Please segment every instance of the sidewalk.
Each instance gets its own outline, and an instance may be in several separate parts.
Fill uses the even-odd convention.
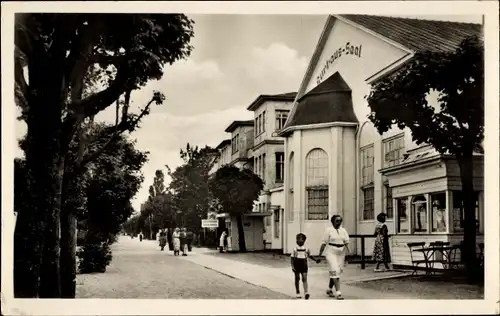
[[[231,259],[232,254],[227,254],[219,255],[216,251],[203,248],[196,248],[186,257],[178,257],[183,259],[237,279],[243,280],[249,283],[260,286],[295,298],[294,282],[293,275],[289,266],[275,267],[271,267],[254,263],[250,263]],[[401,276],[407,274],[406,272],[393,271],[384,273],[376,273],[369,269],[361,270],[358,265],[347,265],[341,282],[341,292],[346,299],[413,299],[410,297],[356,287],[348,285],[357,282]],[[312,299],[320,299],[327,298],[325,292],[328,279],[328,273],[324,265],[316,265],[311,262],[308,275],[309,291]]]

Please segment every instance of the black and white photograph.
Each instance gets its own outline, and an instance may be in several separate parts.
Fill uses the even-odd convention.
[[[4,315],[295,314],[491,314],[499,312],[500,165],[498,3],[490,1],[442,1],[218,2],[67,2],[2,2],[2,262],[2,308]]]

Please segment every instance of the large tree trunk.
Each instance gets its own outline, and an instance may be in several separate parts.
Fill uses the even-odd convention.
[[[41,104],[31,104],[33,112],[28,120],[28,131],[25,149],[27,176],[30,182],[30,206],[18,214],[14,240],[14,294],[16,298],[34,298],[39,297],[40,291],[42,256],[47,255],[44,261],[45,270],[44,275],[45,279],[49,278],[57,295],[58,273],[58,250],[59,241],[58,218],[59,210],[56,204],[57,198],[56,194],[58,187],[53,185],[58,183],[61,159],[59,153],[58,122],[53,122],[49,119],[55,117]],[[44,246],[49,246],[52,251],[44,253]]]
[[[58,154],[57,169],[55,173],[56,176],[53,183],[53,206],[46,214],[46,218],[45,245],[44,245],[42,262],[40,280],[40,291],[39,296],[42,298],[61,298],[61,292],[60,258],[61,218],[62,189],[65,166],[65,155]]]
[[[242,252],[246,252],[246,246],[244,233],[243,220],[243,215],[239,214],[238,216],[237,214],[237,223],[238,233],[239,251]]]
[[[462,192],[464,211],[464,235],[462,253],[465,260],[465,266],[468,280],[472,282],[477,281],[479,267],[476,254],[476,225],[475,206],[473,180],[473,157],[471,153],[459,159],[459,164],[461,176]]]
[[[74,210],[67,207],[64,207],[61,213],[61,264],[60,268],[61,274],[61,298],[75,298],[76,292],[76,237],[77,219]]]

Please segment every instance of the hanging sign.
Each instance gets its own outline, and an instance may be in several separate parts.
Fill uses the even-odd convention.
[[[316,78],[318,84],[320,83],[331,65],[341,57],[349,55],[361,58],[362,45],[353,45],[349,42],[335,50],[333,54],[328,58],[320,73]]]
[[[218,220],[216,219],[202,219],[202,223],[201,224],[202,228],[218,228]]]

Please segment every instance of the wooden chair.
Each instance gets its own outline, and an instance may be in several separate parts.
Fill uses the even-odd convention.
[[[426,260],[422,259],[414,259],[413,252],[414,249],[422,248],[423,249],[425,245],[425,242],[413,242],[411,243],[407,243],[408,249],[409,247],[411,261],[413,269],[413,271],[412,275],[416,274],[419,267],[419,264],[426,264]]]

